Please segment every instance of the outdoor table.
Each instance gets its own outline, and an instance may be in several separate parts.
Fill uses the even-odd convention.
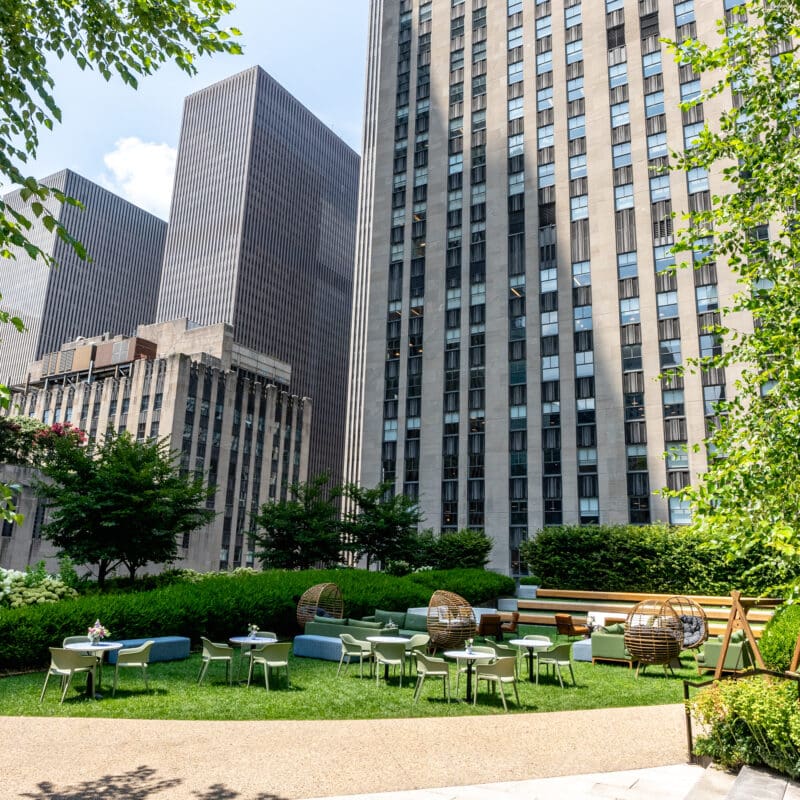
[[[122,649],[123,643],[111,641],[107,642],[99,641],[94,643],[90,642],[75,642],[65,645],[65,649],[79,652],[95,656],[99,670],[97,685],[98,689],[102,683],[102,666],[105,653]],[[94,670],[87,674],[87,695],[96,699],[102,699],[102,695],[95,693],[94,676]]]
[[[366,636],[366,641],[373,643],[398,644],[402,643],[404,644],[408,642],[408,637],[385,635]],[[385,664],[385,670],[384,675],[387,682],[389,678],[389,665]]]
[[[236,681],[238,681],[241,662],[245,656],[245,649],[250,654],[254,648],[266,644],[275,643],[277,639],[270,637],[266,637],[246,635],[247,636],[233,636],[228,639],[232,645],[240,647],[240,655],[237,662],[236,673]]]
[[[454,659],[457,661],[466,660],[466,700],[468,704],[472,701],[472,676],[474,665],[474,661],[481,658],[486,659],[489,654],[482,652],[475,652],[471,650],[454,650],[444,651],[444,656]]]
[[[536,650],[545,649],[551,646],[553,642],[548,638],[541,635],[531,639],[516,639],[510,640],[509,644],[519,647],[523,647],[527,649],[527,655],[529,663],[529,679],[531,683],[535,681],[533,669],[534,655]]]

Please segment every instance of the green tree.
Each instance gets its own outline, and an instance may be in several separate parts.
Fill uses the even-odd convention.
[[[169,564],[177,558],[177,537],[197,529],[212,519],[215,513],[205,506],[213,491],[200,479],[191,479],[180,474],[166,440],[137,442],[128,432],[108,435],[98,447],[84,447],[75,434],[53,438],[49,456],[41,468],[44,479],[37,483],[37,492],[50,505],[50,519],[42,534],[76,563],[96,566],[98,582],[102,587],[110,570],[121,564],[127,568],[132,582],[138,569],[149,563]]]
[[[256,530],[251,534],[257,545],[257,554],[265,566],[275,568],[304,569],[319,565],[326,566],[342,562],[341,534],[336,501],[340,491],[336,489],[326,490],[329,479],[328,474],[322,474],[305,483],[292,484],[289,488],[290,499],[270,502],[262,506],[259,514],[255,518]]]
[[[32,466],[39,439],[39,433],[47,430],[47,426],[37,420],[27,417],[0,417],[0,463]]]
[[[455,532],[445,532],[437,539],[434,550],[437,563],[432,566],[437,569],[470,568],[483,569],[488,562],[493,545],[493,540],[484,532],[466,528]]]
[[[351,502],[353,510],[345,516],[344,529],[349,547],[357,559],[365,557],[367,569],[373,561],[378,561],[383,568],[389,560],[401,560],[413,563],[418,525],[422,518],[416,501],[402,494],[393,494],[391,481],[367,489],[354,484],[347,484],[343,489],[343,495]]]
[[[723,341],[725,353],[692,362],[691,367],[705,369],[731,367],[742,372],[732,396],[717,406],[716,427],[709,438],[710,466],[698,484],[677,493],[692,507],[694,527],[726,540],[737,554],[762,543],[793,562],[800,556],[800,308],[800,228],[797,209],[800,190],[800,66],[797,47],[800,15],[799,0],[761,0],[736,6],[728,12],[732,20],[718,23],[720,41],[710,44],[692,40],[671,44],[678,60],[704,77],[707,87],[696,100],[683,104],[684,110],[718,96],[735,98],[717,119],[710,120],[685,153],[675,155],[674,169],[707,169],[723,177],[724,191],[711,196],[710,209],[689,214],[677,238],[676,252],[691,253],[694,265],[726,261],[738,283],[738,291],[722,311],[721,324],[708,330]],[[755,328],[747,329],[741,320],[756,319]]]
[[[220,18],[234,8],[232,0],[63,0],[0,0],[0,184],[20,186],[24,207],[15,209],[0,199],[0,257],[13,260],[20,250],[52,267],[53,260],[29,235],[35,219],[70,245],[85,259],[86,251],[57,220],[53,212],[55,203],[80,205],[78,201],[42,184],[25,172],[26,161],[36,157],[41,129],[50,130],[62,118],[55,96],[54,60],[73,59],[82,70],[96,69],[106,81],[114,76],[136,89],[139,77],[154,74],[168,59],[189,75],[195,73],[195,57],[214,52],[241,53],[241,46],[231,37],[240,34],[236,29],[225,30],[219,26]],[[0,515],[11,520],[15,515],[10,488],[0,484]],[[0,322],[24,331],[24,320],[0,307]],[[0,383],[0,407],[8,408],[10,392],[8,387]]]

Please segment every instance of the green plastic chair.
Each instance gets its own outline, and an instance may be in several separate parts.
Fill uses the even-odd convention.
[[[89,655],[63,648],[50,647],[51,661],[40,697],[40,703],[43,700],[50,676],[58,676],[61,680],[62,691],[60,701],[62,705],[74,675],[81,673],[87,673],[93,676],[97,661],[94,655]]]
[[[414,653],[416,663],[417,679],[414,694],[413,703],[416,704],[420,696],[423,684],[426,678],[443,679],[443,692],[448,704],[451,698],[450,687],[450,672],[448,663],[443,658],[434,658],[426,655],[417,649]]]
[[[147,671],[151,649],[154,644],[154,640],[148,640],[140,646],[120,649],[117,653],[117,658],[114,675],[114,679],[112,691],[112,697],[115,696],[118,680],[119,668],[141,668],[146,690],[149,690],[147,675]]]
[[[493,646],[485,645],[475,645],[472,649],[474,653],[481,653],[487,656],[472,660],[472,666],[475,668],[480,665],[486,665],[492,663],[495,659],[495,651]],[[468,666],[461,666],[461,661],[457,660],[458,664],[458,668],[456,676],[456,695],[459,695],[460,679],[461,675],[467,673]]]
[[[419,633],[411,636],[405,645],[406,657],[406,662],[409,666],[409,672],[411,668],[411,665],[416,663],[412,657],[415,650],[426,649],[430,641],[430,636],[425,633]]]
[[[573,681],[573,685],[577,686],[574,675],[571,659],[571,642],[555,645],[547,650],[537,653],[536,664],[536,683],[538,683],[540,668],[543,664],[546,668],[547,674],[552,666],[554,675],[557,675],[561,688],[564,688],[561,671],[561,667],[568,667]]]
[[[402,680],[405,668],[405,643],[394,643],[376,642],[372,644],[375,661],[376,679],[376,684],[379,684],[382,671],[385,678],[388,667],[400,667],[400,686],[402,689]],[[378,668],[383,665],[384,671]]]

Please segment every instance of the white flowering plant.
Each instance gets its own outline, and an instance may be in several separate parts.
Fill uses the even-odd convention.
[[[87,634],[93,639],[102,639],[107,637],[111,634],[100,622],[98,618],[93,625],[88,628]]]
[[[255,636],[259,630],[259,626],[256,624],[252,623],[248,625],[248,631],[250,636]]]

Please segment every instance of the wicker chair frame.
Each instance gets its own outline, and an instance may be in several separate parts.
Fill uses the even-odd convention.
[[[676,613],[681,623],[683,631],[682,650],[695,649],[701,646],[707,639],[709,634],[707,617],[703,608],[696,602],[690,598],[683,596],[673,596],[666,601],[671,609]]]
[[[333,583],[322,583],[311,587],[303,593],[297,605],[296,618],[298,624],[302,629],[306,622],[312,621],[317,616],[323,616],[338,619],[343,618],[343,600],[339,587]]]
[[[625,626],[624,643],[631,655],[641,666],[654,665],[663,665],[666,670],[672,660],[677,658],[683,648],[683,626],[679,616],[668,600],[648,599],[637,604],[628,615]]]
[[[438,589],[432,596],[428,606],[427,629],[431,639],[431,645],[434,649],[439,648],[448,648],[460,646],[468,639],[474,637],[477,627],[474,612],[470,604],[462,597],[457,594]]]

